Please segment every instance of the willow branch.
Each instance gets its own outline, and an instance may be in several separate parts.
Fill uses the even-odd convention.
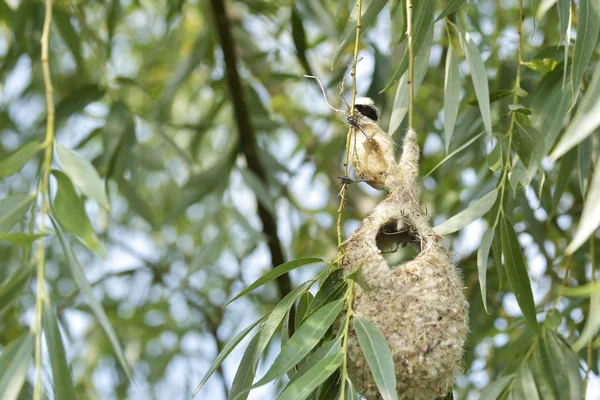
[[[413,36],[412,15],[413,7],[412,0],[407,0],[406,10],[407,26],[408,55],[408,77],[407,81],[408,91],[408,126],[409,130],[413,130],[414,118],[414,59]]]
[[[351,72],[352,80],[352,91],[350,111],[350,115],[354,117],[354,109],[357,89],[356,88],[356,71],[358,60],[358,54],[361,30],[362,4],[362,0],[357,0],[357,12],[356,31],[354,47],[354,54]],[[341,198],[339,207],[337,211],[338,215],[336,226],[337,230],[338,248],[338,253],[343,253],[342,240],[342,216],[343,210],[346,200],[347,185],[343,183],[340,195]],[[344,166],[344,175],[349,176],[349,159],[351,136],[353,127],[350,126],[347,134],[345,151]]]
[[[214,16],[224,58],[227,80],[242,152],[245,157],[248,167],[267,186],[267,175],[259,159],[255,133],[251,121],[246,104],[244,91],[237,67],[238,60],[234,50],[235,44],[231,31],[223,0],[210,0],[211,6]],[[267,238],[273,267],[282,264],[285,260],[281,243],[277,234],[278,229],[276,219],[264,206],[258,203],[258,214],[263,226],[263,231]],[[277,278],[277,284],[280,296],[283,297],[291,291],[291,281],[289,275],[285,274]]]
[[[45,15],[41,41],[41,64],[45,89],[46,111],[46,134],[43,146],[45,150],[41,170],[41,177],[36,192],[41,195],[41,206],[39,216],[39,231],[42,235],[46,232],[45,219],[49,212],[48,196],[49,190],[49,178],[53,153],[53,146],[55,135],[55,111],[53,94],[54,90],[52,84],[49,63],[49,40],[52,21],[52,0],[45,0]],[[37,281],[38,285],[36,297],[35,317],[32,329],[35,336],[35,352],[34,356],[35,374],[34,400],[40,400],[42,396],[42,383],[41,379],[42,365],[41,343],[42,337],[42,310],[44,301],[48,300],[45,284],[45,261],[44,240],[40,239],[35,256],[37,264]]]

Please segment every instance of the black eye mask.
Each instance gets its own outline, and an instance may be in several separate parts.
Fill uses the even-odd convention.
[[[355,109],[359,112],[364,116],[376,122],[378,119],[377,111],[371,106],[367,105],[359,104],[355,104]]]

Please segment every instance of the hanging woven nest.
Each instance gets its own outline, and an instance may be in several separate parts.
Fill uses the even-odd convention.
[[[447,250],[440,244],[440,239],[432,230],[418,200],[417,184],[419,153],[415,131],[409,131],[405,136],[402,157],[389,173],[395,185],[386,198],[365,218],[357,231],[348,239],[342,265],[346,275],[360,270],[360,285],[356,285],[353,309],[355,315],[367,319],[378,327],[388,341],[394,360],[398,394],[400,399],[432,399],[451,391],[456,371],[460,370],[464,344],[468,329],[468,305],[463,294],[462,279]],[[352,330],[348,339],[349,375],[357,390],[369,400],[381,398],[374,380],[355,334]],[[412,260],[396,266],[389,266],[382,254],[383,241],[389,244],[416,246],[421,252]]]

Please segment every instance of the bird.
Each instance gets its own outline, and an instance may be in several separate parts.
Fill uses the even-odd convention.
[[[339,177],[344,184],[348,184],[360,182],[365,182],[375,189],[389,192],[395,184],[394,176],[397,169],[397,164],[395,156],[395,143],[391,136],[379,126],[379,113],[372,99],[368,97],[357,97],[354,104],[354,114],[347,118],[347,122],[352,128],[349,146],[351,165],[358,180],[354,180],[345,176]]]

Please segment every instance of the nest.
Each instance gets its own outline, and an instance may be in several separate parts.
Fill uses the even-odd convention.
[[[404,138],[403,154],[399,162],[389,174],[394,186],[387,197],[364,219],[360,227],[348,240],[342,266],[346,275],[360,269],[361,285],[356,285],[353,309],[356,315],[367,319],[378,327],[385,337],[391,349],[395,366],[398,396],[402,399],[433,399],[451,390],[455,374],[460,369],[464,345],[468,328],[468,306],[462,290],[462,279],[448,252],[440,243],[440,238],[432,231],[426,215],[419,206],[417,186],[419,152],[415,131],[409,131]],[[352,330],[348,339],[349,375],[358,391],[369,400],[381,398],[355,334]],[[420,249],[420,253],[412,260],[391,268],[383,257],[380,247],[386,245],[413,245]]]

